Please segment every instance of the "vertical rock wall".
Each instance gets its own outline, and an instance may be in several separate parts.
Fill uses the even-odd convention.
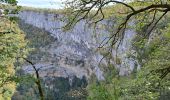
[[[103,80],[104,78],[103,73],[98,66],[98,63],[102,57],[101,55],[95,52],[95,48],[96,50],[98,43],[105,37],[101,37],[108,33],[104,30],[98,30],[99,35],[97,39],[93,37],[93,29],[89,27],[86,26],[84,21],[79,22],[72,30],[65,32],[64,32],[60,29],[64,24],[63,22],[58,19],[58,18],[63,17],[62,16],[58,14],[54,14],[43,12],[27,11],[23,11],[19,13],[19,15],[20,19],[24,22],[33,26],[44,30],[49,32],[51,36],[56,40],[49,45],[48,45],[41,47],[40,50],[48,53],[48,58],[47,56],[46,61],[44,58],[37,62],[37,67],[41,67],[44,66],[41,71],[42,75],[40,76],[45,76],[50,75],[68,77],[76,75],[77,77],[81,78],[84,76],[89,77],[94,72],[99,80]],[[131,45],[130,40],[134,37],[135,33],[134,31],[130,30],[128,30],[125,35],[125,38],[120,46],[118,50],[118,55],[121,60],[121,64],[112,63],[114,64],[118,67],[120,71],[120,75],[124,75],[129,73],[134,67],[134,61],[130,60],[131,59],[126,58],[126,53],[129,52]],[[24,69],[31,70],[31,67],[27,66],[26,65]],[[126,67],[131,66],[128,68]]]

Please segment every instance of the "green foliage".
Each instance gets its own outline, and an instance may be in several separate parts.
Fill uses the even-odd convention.
[[[106,76],[106,80],[103,82],[93,82],[93,83],[89,85],[88,89],[89,91],[89,95],[88,99],[91,100],[159,100],[169,100],[170,88],[170,80],[169,76],[170,70],[170,30],[169,19],[168,14],[164,19],[160,21],[156,27],[150,35],[150,33],[146,35],[146,31],[148,22],[152,20],[153,15],[150,15],[146,17],[142,17],[143,12],[142,14],[136,17],[137,19],[137,24],[135,28],[138,33],[132,42],[132,49],[136,52],[132,54],[129,54],[129,57],[132,58],[140,64],[141,68],[140,70],[136,71],[136,74],[132,73],[131,75],[123,77],[118,77],[115,75],[110,75],[110,74]],[[103,54],[107,53],[107,51],[105,51]],[[113,72],[113,69],[109,69],[112,70]],[[158,15],[160,14],[159,12]],[[119,58],[118,61],[119,63]]]
[[[17,4],[17,1],[15,0],[0,0],[0,2],[2,2],[15,5]]]
[[[25,36],[21,30],[19,28],[15,21],[17,19],[13,17],[1,16],[0,19],[0,100],[10,100],[11,98],[11,97],[15,91],[16,85],[16,81],[17,83],[18,79],[15,75],[15,69],[17,67],[13,65],[15,64],[13,63],[20,62],[22,57],[26,57],[27,53],[28,53],[27,48],[27,41],[25,40]],[[17,4],[16,0],[0,0],[1,3],[3,2],[4,3],[9,4],[13,6]],[[9,14],[9,9],[5,9],[4,6],[0,3],[1,8],[6,10],[4,12],[5,15]],[[16,8],[18,9],[15,9],[11,10],[10,14],[14,14],[18,12],[19,11],[19,7]]]
[[[16,77],[15,75],[14,64],[17,60],[18,58],[22,57],[26,57],[26,56],[28,52],[26,47],[27,43],[26,39],[25,41],[25,36],[14,21],[11,21],[7,18],[1,17],[0,20],[0,46],[1,44],[0,49],[0,99],[2,100],[6,99],[5,100],[11,99],[10,98],[13,94],[15,90],[16,85],[15,84]]]
[[[169,34],[170,36],[169,26],[166,27],[169,27],[163,30],[161,35],[158,35],[156,36],[148,42],[146,42],[146,39],[140,38],[141,39],[137,38],[141,41],[136,41],[134,44],[135,49],[137,52],[137,56],[134,58],[137,59],[139,61],[142,66],[141,70],[139,71],[138,72],[136,78],[129,82],[126,88],[127,90],[126,94],[127,94],[129,99],[133,99],[135,100],[139,98],[148,100],[149,99],[158,99],[163,98],[161,99],[165,100],[170,97],[168,95],[170,92],[169,88],[170,84],[169,74],[170,62],[169,64],[170,58],[170,39]]]
[[[88,92],[88,94],[89,94],[87,99],[90,100],[118,100],[120,99],[121,91],[121,87],[120,87],[122,83],[121,84],[121,79],[119,79],[117,71],[114,67],[110,65],[109,68],[109,70],[105,72],[105,74],[106,80],[104,81],[99,81],[101,82],[98,81],[94,78],[92,80],[92,84],[91,81],[87,88]],[[95,79],[96,81],[94,81]]]
[[[41,85],[43,88],[45,96],[45,100],[86,100],[87,93],[86,92],[85,87],[87,86],[87,82],[86,79],[79,79],[76,77],[73,78],[73,83],[74,84],[70,85],[69,80],[68,78],[56,77],[47,77],[41,80]],[[39,94],[37,94],[37,88],[35,83],[30,77],[30,80],[25,80],[25,82],[21,81],[23,82],[17,87],[17,92],[14,94],[13,99],[14,100],[38,100],[39,98]]]
[[[153,30],[152,34],[147,36],[145,36],[146,34],[146,30],[148,22],[150,21],[153,16],[151,14],[147,17],[140,17],[143,15],[140,15],[136,18],[141,21],[137,24],[137,28],[136,29],[139,34],[134,38],[133,43],[133,49],[137,52],[129,56],[131,57],[138,61],[141,66],[141,70],[137,72],[137,76],[136,76],[131,80],[133,81],[128,81],[125,87],[121,87],[124,89],[122,91],[126,90],[125,91],[122,97],[125,97],[126,99],[135,100],[142,99],[151,100],[155,99],[168,100],[169,96],[168,96],[170,92],[169,87],[170,86],[169,77],[170,55],[170,45],[170,37],[169,39],[170,33],[169,19],[168,15],[164,17],[166,18],[162,20],[161,20],[156,27],[158,29]],[[158,15],[160,14],[159,12]]]
[[[113,95],[109,93],[107,88],[105,84],[92,84],[94,85],[90,85],[89,89],[90,88],[89,94],[90,94],[88,98],[88,100],[111,100],[112,96]]]
[[[170,32],[168,27],[167,29],[163,31],[164,34],[159,35],[153,39],[148,43],[146,39],[140,38],[140,39],[136,37],[136,41],[134,44],[134,46],[137,51],[138,56],[133,58],[139,61],[142,66],[139,72],[138,70],[135,76],[133,74],[128,76],[121,77],[117,77],[117,75],[119,75],[114,72],[115,69],[109,69],[115,73],[108,72],[107,71],[108,75],[106,75],[106,80],[103,82],[94,82],[88,86],[89,94],[88,99],[91,100],[158,100],[156,99],[164,100],[168,100],[170,92],[170,81],[169,74],[170,62]],[[165,75],[166,70],[167,71],[169,72]]]

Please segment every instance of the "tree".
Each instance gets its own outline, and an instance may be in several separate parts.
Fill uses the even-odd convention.
[[[112,32],[110,36],[105,38],[100,45],[99,48],[103,48],[106,44],[108,45],[109,43],[110,50],[107,56],[112,53],[113,47],[116,43],[121,43],[122,39],[123,40],[126,29],[129,27],[128,23],[131,22],[135,21],[134,23],[135,25],[136,31],[138,27],[140,27],[140,31],[143,31],[143,34],[142,34],[144,38],[148,38],[153,31],[156,26],[160,21],[165,19],[166,15],[170,12],[170,1],[166,0],[131,0],[133,1],[125,0],[121,1],[115,0],[71,0],[73,1],[68,0],[65,4],[66,4],[66,8],[68,11],[69,16],[68,21],[64,28],[69,29],[73,27],[78,22],[85,19],[91,24],[96,24],[101,21],[106,19],[113,20],[111,17],[115,18],[115,13],[119,13],[118,17],[122,16],[119,23],[115,24],[120,24],[116,26],[117,31],[112,31]],[[115,10],[116,7],[120,7],[118,10],[120,11]],[[109,10],[109,7],[112,4],[113,8],[112,10],[111,6]],[[110,11],[109,14],[106,10]],[[105,16],[109,16],[109,18],[107,17]]]
[[[26,56],[28,52],[26,48],[27,44],[27,41],[25,40],[25,36],[21,30],[19,28],[17,24],[14,20],[14,18],[6,16],[0,16],[0,99],[3,100],[10,100],[11,98],[11,97],[15,91],[16,86],[16,82],[18,79],[15,75],[15,71],[16,65],[14,68],[14,66],[16,62],[22,60],[20,59],[16,59],[19,57],[24,57]],[[0,2],[3,2],[8,3],[12,5],[16,5],[16,1],[14,0],[0,0]]]
[[[1,31],[0,36],[0,45],[1,43],[0,50],[0,84],[1,85],[0,87],[1,91],[0,92],[2,94],[6,94],[6,92],[10,93],[8,94],[13,94],[15,87],[15,82],[14,82],[16,78],[15,75],[14,64],[17,60],[17,57],[25,56],[27,54],[26,45],[27,43],[24,38],[25,36],[19,29],[16,24],[10,21],[9,19],[5,18],[0,18],[0,26]],[[11,89],[13,90],[11,91],[7,91],[10,90]]]
[[[9,4],[13,5],[17,5],[17,1],[15,0],[0,0],[0,2]]]
[[[107,37],[103,41],[99,47],[99,48],[103,47],[110,42],[111,42],[110,47],[112,48],[114,44],[118,43],[116,42],[121,42],[124,36],[126,28],[128,27],[128,22],[130,22],[134,20],[135,19],[137,23],[143,26],[147,26],[145,36],[149,36],[155,27],[159,22],[170,10],[170,1],[166,0],[130,0],[132,1],[126,0],[121,1],[117,0],[71,0],[73,1],[67,0],[69,1],[65,2],[67,12],[69,15],[68,22],[65,26],[64,29],[67,29],[65,30],[72,28],[78,22],[85,19],[91,24],[96,24],[101,21],[107,19],[108,15],[109,17],[113,17],[109,19],[112,20],[116,17],[115,16],[116,13],[122,16],[121,21],[117,26],[117,30],[111,33],[111,36]],[[108,6],[109,6],[111,5],[118,8],[118,10],[113,9],[109,9]]]
[[[23,58],[27,63],[31,64],[35,72],[36,78],[35,82],[38,88],[38,89],[40,96],[40,100],[44,100],[44,96],[43,89],[42,89],[40,77],[39,72],[40,69],[37,69],[35,65],[29,60],[25,58]]]
[[[120,86],[121,90],[121,96],[125,99],[130,99],[135,100],[140,98],[145,99],[156,99],[165,97],[165,94],[169,94],[168,86],[170,85],[168,75],[170,73],[169,66],[169,42],[170,44],[169,37],[169,25],[166,24],[170,23],[167,21],[170,10],[170,0],[121,0],[123,1],[117,0],[71,0],[73,1],[68,0],[66,3],[66,9],[68,14],[68,22],[63,29],[67,29],[66,30],[70,29],[80,21],[83,20],[90,24],[95,26],[102,21],[105,20],[113,21],[117,25],[111,26],[107,25],[107,27],[113,27],[110,29],[114,29],[114,31],[111,31],[110,36],[105,38],[100,45],[99,48],[104,48],[108,46],[109,50],[105,57],[112,55],[112,51],[115,44],[118,48],[124,37],[126,29],[133,27],[139,34],[135,38],[133,47],[135,48],[137,54],[134,59],[139,60],[141,65],[141,70],[137,72],[137,73],[134,77],[130,78],[126,85],[119,84],[118,87]],[[103,94],[110,94],[105,87],[107,84],[92,87],[92,92],[97,91],[101,92],[99,88],[101,87],[105,89]],[[148,40],[152,34],[157,35],[152,41]],[[101,95],[94,95],[102,99]],[[92,96],[90,95],[93,99],[94,93]],[[108,87],[109,90],[112,87]]]

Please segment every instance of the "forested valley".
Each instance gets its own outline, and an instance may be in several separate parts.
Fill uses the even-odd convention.
[[[62,3],[62,8],[45,8],[47,4],[43,4],[43,0],[39,0],[39,5],[43,8],[22,5],[20,0],[0,0],[0,100],[170,100],[170,0],[64,0]],[[56,0],[56,4],[49,4],[52,6],[59,5],[60,0]],[[31,2],[36,2],[36,0]]]

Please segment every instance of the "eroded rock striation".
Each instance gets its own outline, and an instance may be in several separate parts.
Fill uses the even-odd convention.
[[[61,29],[60,29],[65,23],[58,19],[62,17],[62,15],[44,12],[28,11],[23,11],[19,13],[19,17],[22,21],[22,23],[28,24],[48,32],[48,35],[51,36],[51,40],[52,40],[49,44],[37,47],[40,51],[40,52],[44,52],[42,54],[38,55],[40,59],[36,60],[36,64],[37,68],[41,68],[40,73],[42,77],[48,76],[65,77],[69,77],[78,76],[76,77],[81,78],[84,76],[88,78],[94,73],[96,73],[95,74],[99,80],[104,80],[104,76],[102,71],[98,65],[99,62],[102,57],[102,55],[96,52],[95,52],[98,45],[104,38],[104,34],[108,34],[106,30],[100,29],[97,30],[98,35],[96,39],[93,32],[93,28],[87,26],[84,21],[79,22],[72,30],[66,31],[66,32]],[[112,62],[119,70],[119,74],[121,75],[125,75],[131,72],[135,66],[135,61],[131,60],[132,59],[127,58],[127,52],[129,52],[131,47],[131,42],[130,42],[135,35],[135,32],[132,30],[127,30],[123,41],[118,50],[117,54],[120,60],[120,62],[118,65],[116,62]],[[30,72],[34,70],[29,66],[31,65],[25,65],[23,69],[28,71],[26,72]],[[33,34],[37,34],[35,33],[30,33]],[[112,54],[115,55],[115,52]]]

